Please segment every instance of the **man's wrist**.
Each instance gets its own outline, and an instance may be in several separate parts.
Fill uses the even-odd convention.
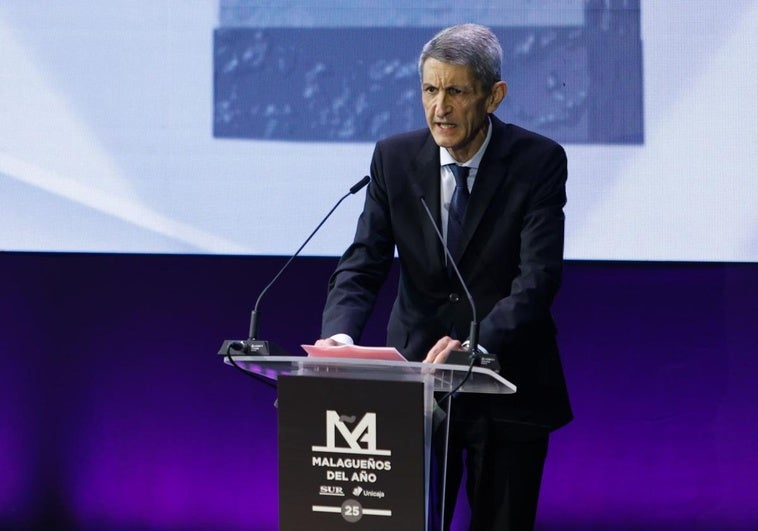
[[[342,333],[331,335],[330,338],[339,343],[344,344],[350,345],[354,345],[354,341],[352,337],[346,334]]]

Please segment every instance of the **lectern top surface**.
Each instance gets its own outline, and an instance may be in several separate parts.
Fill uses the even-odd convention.
[[[402,381],[422,381],[432,378],[435,391],[444,392],[452,391],[465,377],[470,367],[463,365],[441,364],[433,364],[418,362],[344,358],[306,357],[302,356],[234,356],[234,360],[241,368],[275,381],[280,375],[303,375],[342,378]],[[468,393],[509,394],[517,392],[516,386],[501,376],[488,369],[473,367],[470,375],[458,392]]]

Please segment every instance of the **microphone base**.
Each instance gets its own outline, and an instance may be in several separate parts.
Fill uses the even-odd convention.
[[[233,355],[256,356],[289,356],[288,352],[278,345],[272,342],[264,340],[255,340],[250,339],[246,340],[224,340],[218,353],[220,355],[225,356],[229,353]]]
[[[471,364],[472,356],[474,359],[474,366],[475,366],[491,370],[496,373],[500,373],[501,367],[496,355],[481,353],[476,353],[469,351],[463,351],[457,350],[455,351],[451,351],[445,362],[447,364],[463,365],[467,366]]]

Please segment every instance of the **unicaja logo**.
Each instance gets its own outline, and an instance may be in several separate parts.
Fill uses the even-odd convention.
[[[318,452],[343,453],[390,456],[392,451],[378,449],[376,440],[377,430],[376,413],[367,412],[356,425],[356,417],[340,416],[335,410],[326,410],[326,444],[322,446],[312,446],[312,450]],[[347,425],[354,425],[352,428]]]

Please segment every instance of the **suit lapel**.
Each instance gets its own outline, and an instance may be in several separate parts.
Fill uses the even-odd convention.
[[[493,130],[490,142],[480,164],[467,206],[463,224],[463,232],[455,259],[459,262],[481,221],[485,212],[496,195],[496,191],[503,185],[507,177],[507,160],[510,149],[510,143],[509,136],[504,123],[492,116],[492,124]]]
[[[440,199],[440,171],[439,148],[429,132],[427,139],[414,162],[411,177],[422,193],[434,219],[434,222],[439,230],[441,226]],[[423,206],[419,202],[418,207],[421,211],[420,228],[426,255],[430,257],[430,265],[435,269],[444,269],[444,250],[434,229],[423,210]]]

